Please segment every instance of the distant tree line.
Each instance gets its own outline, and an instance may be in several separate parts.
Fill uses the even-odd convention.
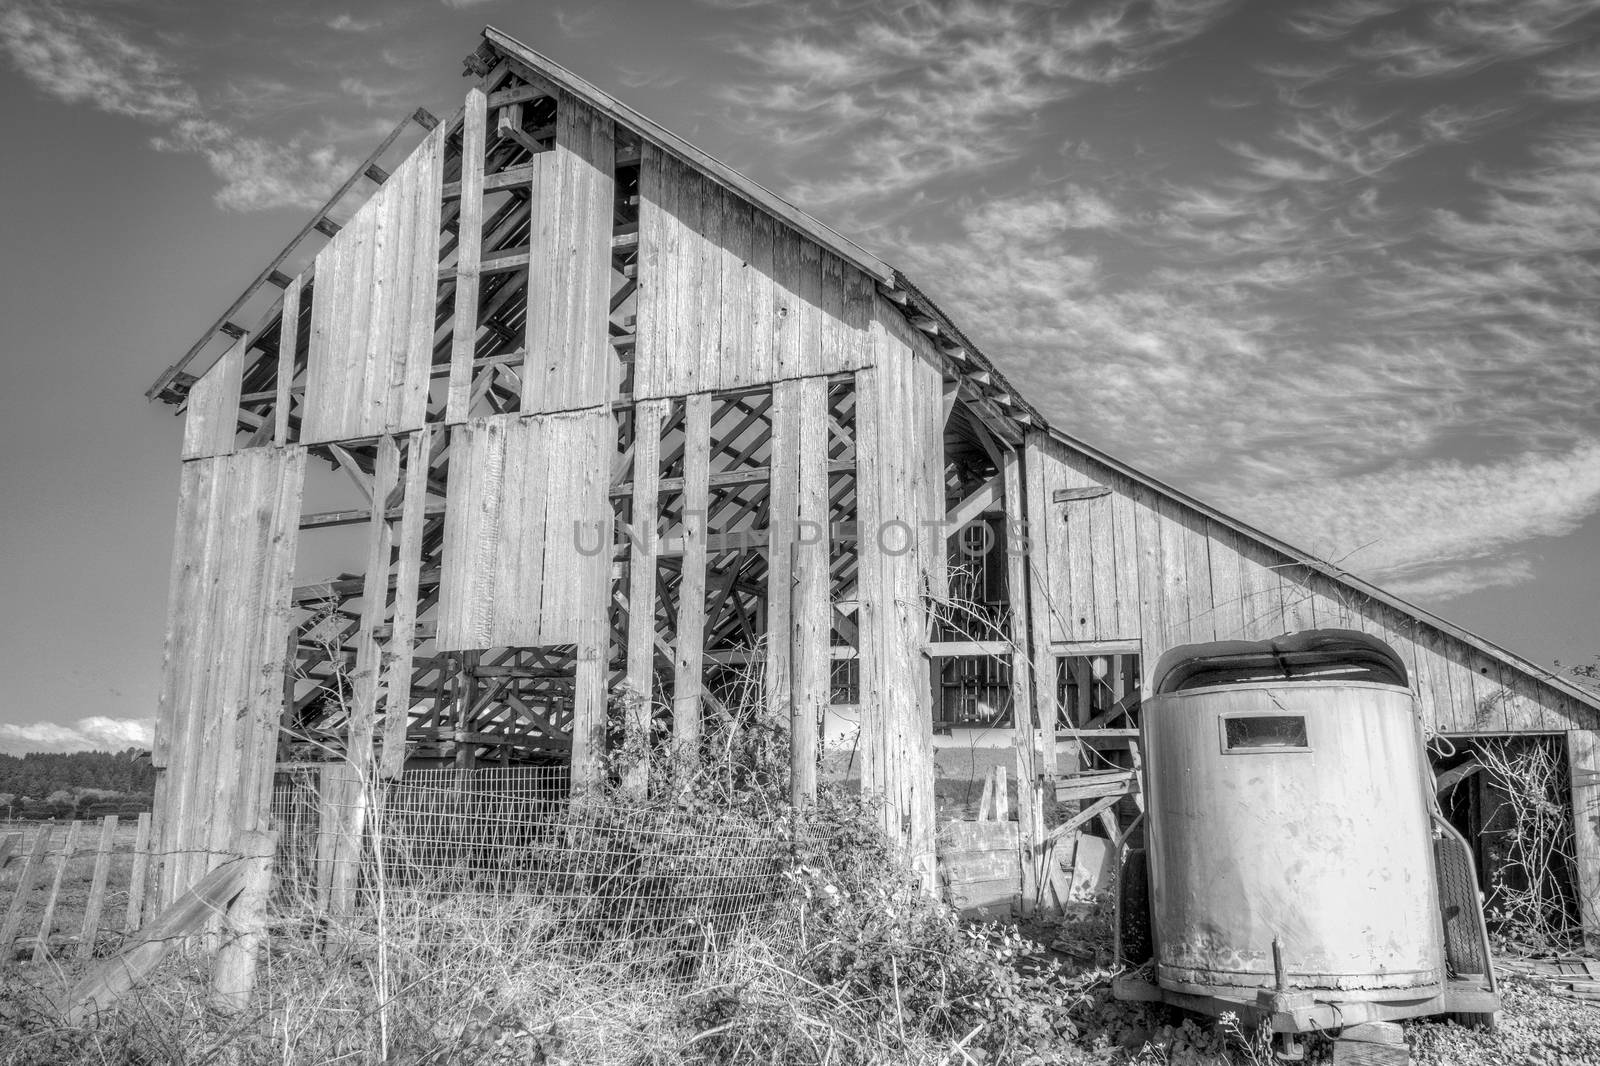
[[[118,752],[29,753],[19,756],[0,754],[0,818],[94,818],[109,814],[129,814],[150,810],[156,772],[143,751],[134,747]]]

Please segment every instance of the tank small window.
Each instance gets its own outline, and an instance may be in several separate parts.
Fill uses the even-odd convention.
[[[1247,751],[1310,751],[1305,717],[1296,715],[1237,715],[1222,717],[1223,747],[1224,752]]]

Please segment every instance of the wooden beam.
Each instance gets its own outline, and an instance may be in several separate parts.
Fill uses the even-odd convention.
[[[1600,948],[1600,732],[1589,730],[1569,730],[1566,735],[1573,811],[1575,876],[1584,941],[1590,952]]]
[[[628,607],[627,656],[628,705],[624,726],[629,743],[642,747],[649,743],[649,725],[654,695],[656,558],[659,497],[659,460],[662,426],[669,400],[642,401],[634,411],[634,459]],[[648,785],[646,764],[642,761],[624,770],[625,787],[636,796],[642,797]]]
[[[828,704],[831,676],[831,590],[829,576],[829,489],[827,385],[822,379],[808,378],[798,383],[798,532],[793,547],[792,650],[791,803],[798,807],[814,802],[817,788],[819,734],[823,715]]]
[[[674,668],[674,739],[679,748],[679,758],[693,765],[697,763],[702,711],[704,633],[706,617],[707,515],[709,503],[710,436],[712,396],[700,392],[685,399],[682,559],[677,611]]]
[[[467,92],[463,123],[462,170],[453,329],[445,422],[456,425],[467,418],[477,334],[484,191],[483,166],[486,132],[486,96],[476,86]]]

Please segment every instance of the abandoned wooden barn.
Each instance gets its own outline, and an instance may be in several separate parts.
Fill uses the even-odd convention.
[[[1524,733],[1561,737],[1571,761],[1579,869],[1589,900],[1600,883],[1595,775],[1600,699],[1521,658],[1206,506],[1052,427],[927,296],[890,265],[565,69],[491,27],[466,65],[476,82],[449,121],[420,112],[401,125],[148,395],[186,410],[162,700],[155,746],[161,898],[171,900],[267,821],[275,770],[311,762],[353,767],[360,782],[431,767],[560,765],[576,789],[596,781],[617,735],[674,744],[692,757],[704,723],[730,712],[731,689],[757,681],[764,715],[789,725],[793,801],[815,793],[822,740],[840,721],[859,722],[847,771],[884,799],[884,824],[932,881],[941,842],[936,763],[939,751],[1002,734],[1017,779],[1017,893],[1037,900],[1049,879],[1050,841],[1092,822],[1119,843],[1137,808],[1139,694],[1161,652],[1183,643],[1341,626],[1381,636],[1405,658],[1426,724],[1447,737]]]

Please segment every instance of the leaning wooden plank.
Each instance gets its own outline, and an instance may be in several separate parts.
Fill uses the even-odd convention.
[[[236,859],[225,862],[210,872],[149,923],[136,942],[82,975],[68,992],[63,1005],[68,1024],[79,1025],[108,1008],[152,972],[175,942],[200,932],[207,921],[220,912],[242,887],[249,868],[246,862]]]
[[[142,922],[149,875],[149,867],[152,817],[149,812],[139,813],[133,850],[128,899],[123,926],[124,931],[130,933],[138,930]]]
[[[481,89],[474,87],[467,94],[464,114],[460,208],[458,218],[457,270],[449,379],[445,421],[452,425],[465,421],[468,415],[469,399],[478,328],[479,274],[482,246],[483,204],[483,182],[486,130],[486,98]]]
[[[701,724],[704,634],[706,615],[706,534],[709,504],[709,473],[712,396],[699,392],[686,398],[684,457],[683,550],[675,633],[673,730],[680,757],[692,764],[697,758]]]
[[[75,853],[77,840],[82,828],[82,821],[74,820],[69,825],[58,860],[54,878],[45,900],[38,933],[34,943],[33,962],[43,962],[49,955],[49,941],[53,931],[54,917],[67,869]]]
[[[182,454],[182,458],[191,459],[230,454],[235,451],[244,355],[252,339],[247,335],[238,339],[223,356],[192,388],[188,397]]]
[[[79,935],[76,955],[80,960],[90,958],[93,953],[104,903],[110,867],[115,847],[115,837],[118,821],[117,815],[110,815],[103,818],[96,854],[91,886]]]
[[[43,870],[45,857],[54,828],[49,825],[41,825],[37,831],[30,851],[18,878],[4,922],[0,927],[0,966],[11,961],[11,947],[19,932],[29,899]]]

